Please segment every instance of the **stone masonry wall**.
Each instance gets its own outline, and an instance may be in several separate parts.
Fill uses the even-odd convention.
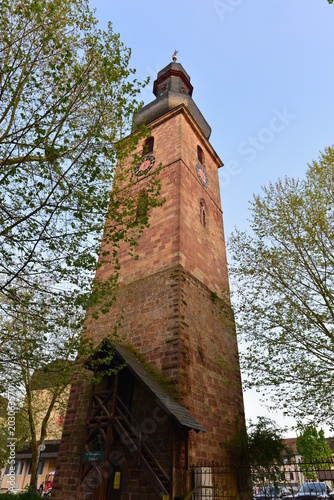
[[[180,374],[181,402],[206,430],[206,433],[190,433],[189,451],[189,463],[220,461],[227,456],[226,451],[226,442],[235,436],[236,422],[244,422],[244,414],[238,354],[232,311],[208,289],[186,272],[181,270],[180,283]]]
[[[213,153],[207,142],[190,121],[182,108],[168,118],[160,119],[151,125],[154,144],[153,154],[155,158],[155,165],[148,175],[133,179],[136,183],[130,188],[135,200],[140,191],[146,187],[151,175],[160,167],[161,198],[164,202],[163,206],[151,209],[149,222],[150,226],[138,239],[138,246],[135,250],[136,257],[129,254],[129,246],[125,243],[121,244],[118,255],[121,266],[119,283],[126,284],[168,268],[180,262],[184,267],[207,286],[219,294],[223,288],[228,290],[226,255],[218,179],[218,168],[221,162]],[[197,154],[197,145],[202,148],[204,155],[204,166],[210,184],[205,188],[200,182],[196,174]],[[105,264],[98,270],[97,275],[102,280],[108,278],[113,271],[111,264]],[[205,202],[206,212],[206,228],[202,226],[200,220],[200,200]],[[131,157],[120,169],[133,169]],[[112,251],[111,247],[103,243],[103,249]],[[139,155],[144,144],[140,144],[136,151]]]
[[[79,477],[80,460],[83,449],[85,424],[87,417],[87,413],[91,389],[91,384],[87,384],[82,380],[73,380],[64,425],[62,438],[57,459],[56,473],[52,493],[52,498],[57,500],[75,500]]]
[[[115,325],[122,315],[122,325],[117,331],[119,340],[131,345],[136,349],[151,363],[160,371],[177,380],[178,374],[179,346],[179,276],[178,265],[166,270],[119,287],[116,301],[109,313],[100,316],[97,320],[87,316],[85,324],[85,335],[93,338],[97,345],[107,336],[113,337]]]
[[[207,431],[206,434],[190,432],[190,451],[194,460],[221,460],[223,456],[224,441],[232,437],[237,419],[243,421],[243,406],[238,355],[232,312],[228,305],[221,311],[222,301],[209,289],[185,270],[181,265],[134,282],[119,289],[117,300],[110,313],[97,322],[90,320],[88,334],[93,330],[95,337],[101,339],[113,332],[113,326],[122,310],[122,327],[119,331],[120,338],[135,348],[159,371],[174,381],[175,387],[179,393],[181,402]]]
[[[150,213],[150,228],[145,230],[139,240],[135,230],[133,234],[138,243],[135,253],[139,256],[138,260],[129,254],[129,246],[125,243],[121,243],[118,255],[121,266],[119,280],[120,284],[128,283],[167,268],[179,261],[179,187],[180,171],[179,167],[180,153],[180,116],[175,116],[151,132],[154,137],[154,149],[152,153],[155,157],[155,163],[153,168],[146,176],[134,177],[135,184],[131,186],[131,194],[136,200],[140,191],[146,188],[152,174],[161,168],[160,179],[162,187],[160,200],[165,200],[163,206],[152,209]],[[113,271],[112,265],[107,264],[101,266],[97,273],[98,278],[103,279],[108,278]],[[129,169],[133,171],[132,157],[123,165],[118,165],[119,170],[127,171]],[[102,248],[112,252],[112,248],[102,242]],[[138,146],[137,152],[139,155],[143,147],[143,143]],[[174,145],[167,149],[167,144]]]
[[[180,401],[208,432],[201,433],[190,432],[189,450],[190,462],[221,460],[226,454],[225,445],[234,433],[236,420],[244,421],[237,346],[232,312],[229,306],[229,292],[224,234],[218,182],[218,169],[220,161],[187,112],[181,107],[152,122],[155,163],[152,173],[161,162],[161,198],[165,200],[164,206],[153,209],[149,228],[144,231],[137,248],[138,260],[129,255],[127,245],[122,245],[118,255],[121,263],[120,282],[115,303],[109,312],[94,320],[88,310],[84,326],[84,334],[98,345],[105,337],[114,335],[116,325],[121,319],[122,327],[117,330],[118,338],[138,349],[145,358],[173,382],[180,395]],[[70,500],[75,498],[70,491],[78,476],[77,462],[83,437],[83,423],[88,411],[84,409],[85,387],[73,387],[71,393],[57,468],[58,477],[63,475],[55,485],[55,499],[60,499],[59,491],[67,493],[61,497]],[[198,178],[196,171],[198,144],[204,152],[204,167],[210,184],[205,188]],[[135,197],[146,184],[149,176],[142,176],[132,188]],[[112,266],[106,265],[99,269],[98,276],[105,280],[113,271]],[[206,225],[201,224],[200,205],[203,201],[206,212]]]
[[[204,140],[197,133],[185,118],[182,122],[182,164],[180,172],[180,263],[186,270],[220,296],[223,289],[229,294],[224,233],[220,200],[218,174],[218,164],[217,159],[211,156]],[[209,183],[206,188],[197,177],[196,166],[198,162],[197,155],[197,144],[202,148],[204,155],[203,167],[207,175]],[[201,201],[205,208],[205,227],[200,219],[200,205]]]

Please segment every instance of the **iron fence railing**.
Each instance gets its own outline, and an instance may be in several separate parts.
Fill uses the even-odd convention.
[[[272,500],[293,500],[300,486],[306,482],[325,482],[329,487],[328,491],[334,487],[334,466],[333,462],[321,463],[310,463],[290,461],[286,460],[282,465],[261,466],[254,467],[246,464],[198,464],[191,467],[190,472],[191,477],[190,488],[183,498],[189,500],[237,499]],[[321,495],[315,492],[314,499]],[[329,498],[334,500],[334,493]]]

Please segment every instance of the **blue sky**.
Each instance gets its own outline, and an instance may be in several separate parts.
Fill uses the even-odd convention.
[[[169,63],[175,48],[179,50],[178,59],[190,76],[194,87],[193,98],[212,128],[211,143],[226,166],[220,170],[221,195],[225,229],[227,240],[234,226],[243,229],[248,229],[248,207],[254,193],[260,192],[262,186],[285,176],[303,177],[308,163],[318,157],[319,151],[334,143],[334,5],[329,5],[326,0],[177,0],[162,1],[144,0],[93,0],[90,5],[96,8],[96,15],[102,27],[110,20],[126,46],[132,49],[132,67],[136,69],[139,80],[150,76],[151,82],[142,97],[146,104],[153,99],[152,86],[157,72]],[[246,413],[248,417],[267,413],[256,405],[253,397],[246,396]],[[283,419],[271,414],[281,425]]]

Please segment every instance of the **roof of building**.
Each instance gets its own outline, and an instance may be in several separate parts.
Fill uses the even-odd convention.
[[[205,119],[201,112],[192,98],[193,87],[190,82],[190,78],[188,74],[180,63],[172,62],[159,72],[153,86],[153,92],[156,97],[156,99],[141,108],[134,118],[134,124],[136,128],[144,123],[148,124],[182,104],[186,107],[205,137],[209,139],[211,132],[211,128]]]
[[[186,428],[195,430],[197,432],[201,431],[206,432],[205,430],[185,408],[175,401],[175,400],[168,392],[155,378],[147,369],[125,346],[111,342],[110,340],[105,339],[100,345],[97,351],[96,356],[103,352],[103,345],[107,342],[111,344],[115,350],[117,356],[121,363],[125,363],[127,367],[146,389],[153,397],[158,405],[162,408],[163,411],[181,426]]]
[[[40,452],[40,459],[42,460],[46,458],[55,458],[58,456],[58,452],[60,443],[60,439],[58,440],[45,440],[44,442],[45,446],[45,450]],[[32,455],[31,445],[28,445],[27,448],[21,450],[16,452],[16,455],[17,459],[29,459],[33,456]]]
[[[285,438],[284,440],[284,444],[288,446],[292,451],[294,455],[298,455],[298,453],[296,443],[297,438],[295,437],[291,437],[293,438]],[[332,451],[333,453],[334,451],[334,438],[332,437],[327,437],[329,438],[325,438],[326,443],[328,444]]]
[[[156,400],[159,405],[166,413],[172,417],[182,426],[187,428],[205,432],[205,430],[184,407],[177,403],[163,387],[147,370],[133,354],[131,354],[127,348],[121,345],[117,345],[115,348],[116,352],[127,365],[135,377],[137,377]]]
[[[297,454],[296,441],[296,437],[292,437],[294,438],[285,438],[284,440],[284,444],[288,446],[292,451],[292,452],[295,456]]]

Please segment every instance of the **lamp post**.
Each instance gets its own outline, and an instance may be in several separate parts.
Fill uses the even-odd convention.
[[[33,483],[32,490],[31,488],[30,500],[32,500],[34,491],[35,491],[36,487],[37,474],[38,474],[40,460],[41,452],[45,451],[46,447],[43,441],[38,447],[39,455],[37,466]]]

